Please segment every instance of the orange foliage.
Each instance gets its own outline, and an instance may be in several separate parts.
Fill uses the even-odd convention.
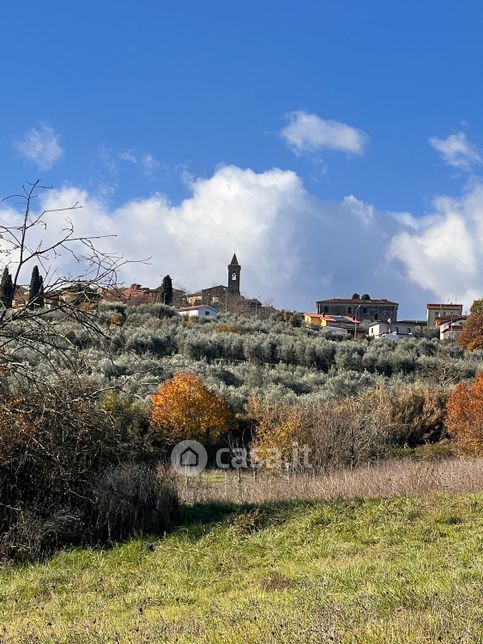
[[[240,329],[236,326],[231,324],[223,323],[219,323],[221,324],[217,324],[214,328],[214,331],[218,333],[235,333],[239,334],[240,333]]]
[[[165,439],[172,443],[187,439],[214,442],[228,429],[231,418],[230,408],[223,398],[206,387],[203,381],[199,376],[189,373],[179,373],[161,385],[156,393],[152,395],[151,420],[161,431]]]
[[[261,458],[268,459],[275,449],[284,460],[290,460],[294,447],[312,443],[311,420],[311,412],[299,405],[284,403],[271,405],[254,396],[248,403],[248,413],[257,421],[256,439],[254,446]]]
[[[478,372],[472,384],[460,383],[454,389],[448,401],[448,412],[446,426],[449,433],[454,439],[460,453],[470,456],[478,456],[483,455],[483,372]]]
[[[467,351],[471,351],[477,349],[483,349],[483,312],[477,309],[475,309],[471,314],[464,324],[458,339],[458,343]]]

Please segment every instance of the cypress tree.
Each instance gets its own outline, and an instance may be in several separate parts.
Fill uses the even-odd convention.
[[[39,272],[38,266],[36,264],[33,268],[31,278],[29,290],[29,294],[28,305],[31,309],[35,308],[39,308],[39,296],[41,289],[43,290],[41,278]]]
[[[161,303],[168,305],[168,306],[172,304],[173,298],[173,293],[172,280],[170,276],[166,275],[163,279],[160,292],[160,299]]]
[[[14,290],[11,276],[9,271],[7,267],[5,267],[2,276],[0,283],[0,300],[4,307],[8,309],[12,307],[13,298],[14,294]]]

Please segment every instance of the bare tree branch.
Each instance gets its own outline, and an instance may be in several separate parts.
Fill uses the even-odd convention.
[[[108,338],[97,314],[98,302],[103,293],[116,289],[118,270],[128,262],[119,253],[101,250],[102,241],[116,235],[104,235],[88,236],[76,235],[73,222],[67,215],[58,230],[53,230],[48,215],[54,213],[67,213],[78,210],[82,206],[77,202],[70,206],[43,210],[35,212],[34,205],[41,192],[53,188],[41,184],[40,179],[23,185],[21,193],[7,196],[0,203],[14,200],[16,206],[22,205],[21,223],[11,224],[0,223],[0,267],[12,269],[14,308],[7,308],[0,303],[0,370],[29,379],[28,366],[18,357],[27,350],[36,353],[55,370],[60,355],[60,362],[71,371],[73,377],[85,369],[71,340],[64,335],[59,328],[59,320],[73,320],[90,333]],[[28,268],[35,264],[39,266],[43,275],[43,292],[41,297],[32,297],[20,280]],[[66,256],[77,270],[65,275],[59,268],[59,259]],[[56,355],[55,361],[50,357],[53,351]]]

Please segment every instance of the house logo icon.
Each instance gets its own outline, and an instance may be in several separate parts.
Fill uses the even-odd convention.
[[[180,455],[180,465],[183,467],[198,467],[199,463],[199,456],[198,452],[194,450],[191,446],[185,448],[183,452]]]
[[[179,474],[186,476],[192,476],[200,474],[206,467],[208,459],[207,453],[204,447],[199,442],[191,440],[186,440],[177,444],[173,449],[171,453],[171,461],[173,469]]]

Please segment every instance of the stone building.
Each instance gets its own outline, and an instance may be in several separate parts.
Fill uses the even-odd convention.
[[[347,315],[363,322],[373,322],[381,320],[386,321],[389,319],[394,322],[397,321],[397,316],[399,305],[398,303],[385,299],[372,299],[369,294],[360,295],[356,293],[350,298],[336,298],[321,300],[316,302],[318,314],[341,315]]]
[[[187,305],[192,306],[202,304],[212,306],[216,308],[221,312],[228,312],[237,314],[265,318],[277,312],[272,306],[264,306],[257,298],[247,298],[242,295],[240,290],[241,270],[241,266],[235,253],[227,267],[228,271],[228,276],[227,285],[215,285],[187,295],[185,299]]]
[[[227,286],[223,285],[218,285],[206,288],[186,296],[186,300],[189,305],[193,305],[202,303],[204,304],[217,306],[222,311],[233,310],[235,304],[241,299],[240,288],[240,279],[241,267],[235,253],[228,267],[228,281]]]

